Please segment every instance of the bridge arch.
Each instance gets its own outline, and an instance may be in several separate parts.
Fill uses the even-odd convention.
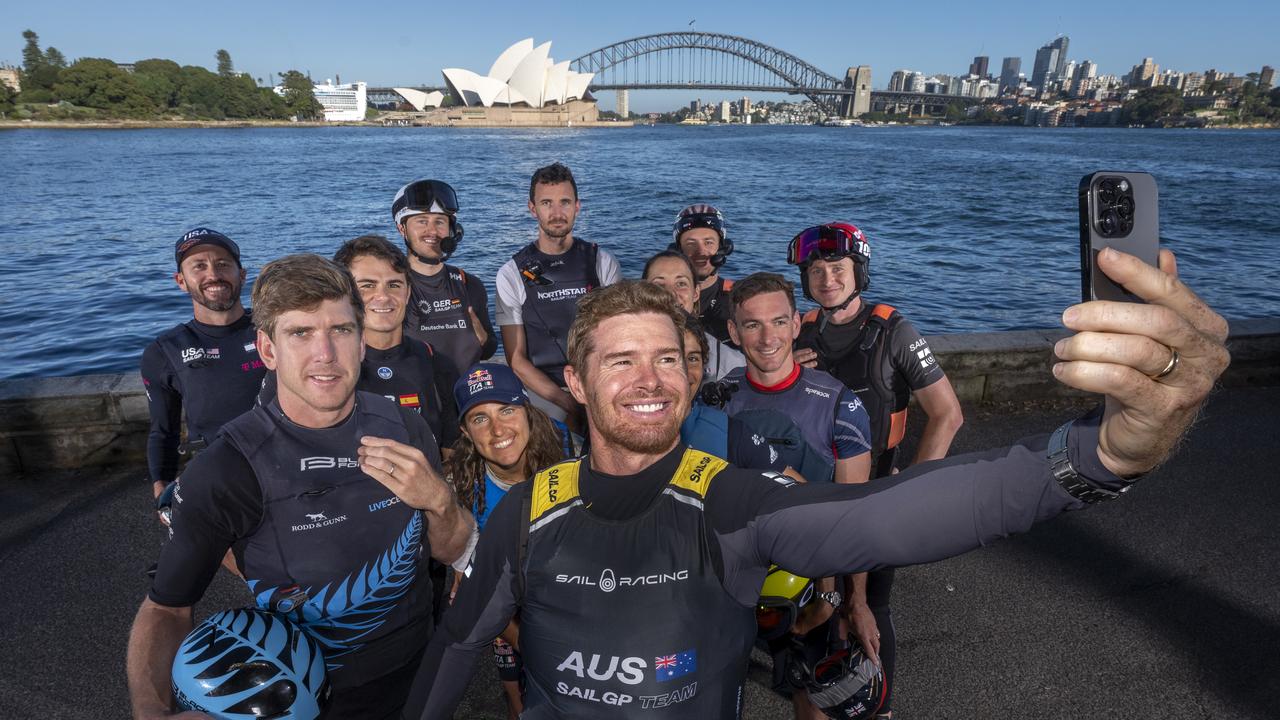
[[[624,40],[589,52],[571,61],[571,68],[579,72],[590,72],[598,75],[591,85],[599,90],[622,87],[719,89],[738,88],[804,94],[830,115],[837,110],[836,96],[831,93],[844,87],[841,80],[789,53],[751,39],[725,34],[688,31],[653,34]],[[780,81],[776,84],[750,84],[741,78],[731,83],[707,83],[689,78],[676,79],[671,68],[667,69],[667,82],[610,83],[605,75],[612,69],[624,68],[641,57],[673,55],[682,50],[728,56],[745,61]]]

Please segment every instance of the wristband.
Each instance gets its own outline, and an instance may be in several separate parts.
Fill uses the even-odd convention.
[[[1117,498],[1131,486],[1127,485],[1117,491],[1108,490],[1093,485],[1081,477],[1070,461],[1067,443],[1068,431],[1074,421],[1068,421],[1054,431],[1049,440],[1047,455],[1050,465],[1050,471],[1057,483],[1071,496],[1087,504],[1094,504],[1098,502]]]

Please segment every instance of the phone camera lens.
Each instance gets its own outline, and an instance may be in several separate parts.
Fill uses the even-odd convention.
[[[1109,209],[1103,213],[1099,219],[1099,226],[1101,233],[1105,236],[1111,236],[1116,234],[1121,224],[1119,216],[1115,210]]]
[[[1127,220],[1133,218],[1134,208],[1134,200],[1130,197],[1125,196],[1118,199],[1115,205],[1115,209],[1122,220]]]
[[[1098,198],[1104,205],[1111,205],[1116,201],[1117,195],[1115,182],[1111,180],[1103,180],[1098,187]]]

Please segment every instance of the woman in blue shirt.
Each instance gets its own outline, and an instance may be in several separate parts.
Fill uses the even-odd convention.
[[[490,363],[473,365],[455,384],[454,391],[460,419],[461,433],[445,466],[446,474],[454,485],[460,502],[474,513],[478,528],[482,530],[492,510],[513,486],[530,478],[539,470],[574,455],[577,444],[565,425],[554,420],[529,403],[524,386],[508,366]],[[507,702],[509,717],[514,720],[523,710],[521,691],[521,671],[518,650],[518,621],[513,621],[500,637],[494,640],[494,654]],[[455,577],[455,592],[461,574]]]

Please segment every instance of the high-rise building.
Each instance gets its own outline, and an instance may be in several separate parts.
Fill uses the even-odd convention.
[[[986,78],[988,73],[989,56],[975,56],[973,61],[969,67],[969,74],[978,76],[980,78]]]
[[[1184,95],[1195,94],[1199,93],[1204,82],[1204,77],[1201,73],[1190,72],[1185,75],[1183,80],[1182,91]]]
[[[616,91],[616,112],[624,121],[629,117],[629,98],[627,89],[621,89]]]
[[[741,113],[744,117],[751,115],[751,101],[749,97],[745,96],[741,99]]]
[[[724,100],[720,102],[719,111],[717,119],[721,122],[725,122],[726,123],[731,121],[731,110],[730,101]]]
[[[887,89],[890,91],[903,91],[906,83],[906,79],[911,73],[907,70],[896,70],[891,75]]]
[[[1002,66],[999,85],[999,92],[1003,94],[1017,91],[1021,62],[1021,57],[1005,57],[1002,62]]]
[[[920,93],[924,92],[926,80],[924,73],[912,72],[908,77],[904,84],[904,91]]]
[[[1068,58],[1069,37],[1063,35],[1054,40],[1050,45],[1056,45],[1058,50],[1057,63],[1054,71],[1057,79],[1066,79],[1066,74],[1065,69]]]
[[[700,99],[696,99],[691,101],[689,106],[691,113],[695,114],[699,112],[700,108]]]
[[[1155,82],[1156,77],[1159,72],[1159,68],[1158,64],[1154,63],[1152,58],[1148,57],[1143,59],[1142,63],[1134,66],[1131,70],[1129,84],[1133,87],[1151,87]]]
[[[1069,40],[1068,36],[1060,36],[1037,50],[1031,81],[1031,85],[1042,90],[1048,80],[1062,79],[1066,68]]]
[[[1268,65],[1263,65],[1259,74],[1259,89],[1264,90],[1270,89],[1274,83],[1275,69]]]

